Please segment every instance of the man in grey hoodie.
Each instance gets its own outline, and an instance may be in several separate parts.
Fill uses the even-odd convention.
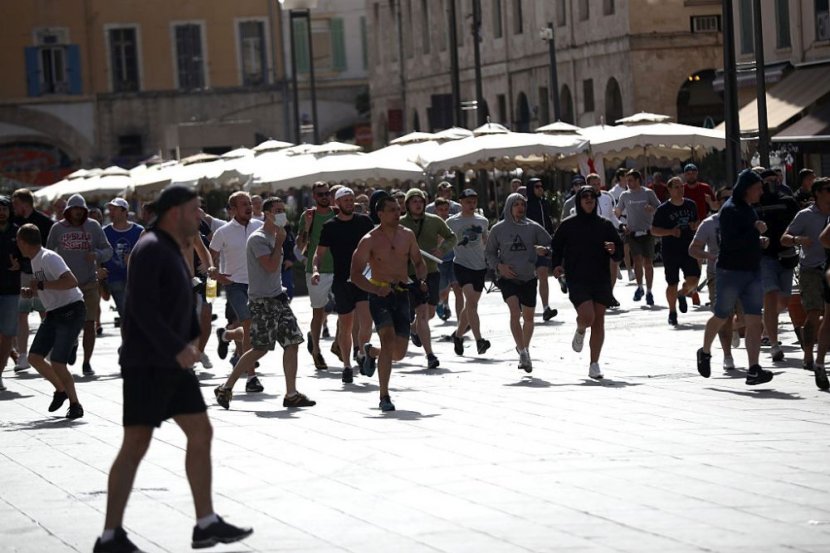
[[[90,363],[96,339],[96,323],[100,310],[100,297],[97,279],[97,268],[112,257],[113,251],[99,223],[88,217],[88,209],[84,198],[78,194],[74,194],[68,200],[61,220],[50,229],[46,247],[60,255],[76,278],[79,287],[83,293],[83,298],[86,310],[83,338],[84,359],[83,364],[83,376],[95,375]],[[74,364],[74,353],[70,355],[69,364]]]
[[[526,217],[526,200],[520,193],[514,193],[509,195],[505,203],[503,219],[491,228],[488,238],[485,251],[488,266],[496,271],[498,276],[498,285],[510,312],[510,326],[519,356],[519,369],[530,373],[532,369],[529,347],[533,331],[537,289],[536,264],[538,256],[550,256],[551,236],[542,226]]]

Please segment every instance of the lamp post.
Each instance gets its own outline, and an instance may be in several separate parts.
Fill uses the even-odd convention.
[[[724,99],[725,115],[727,183],[733,183],[741,166],[740,126],[738,112],[734,17],[732,0],[722,0],[723,26],[724,70]]]
[[[316,88],[314,68],[312,31],[310,10],[317,7],[318,0],[279,0],[283,10],[289,10],[289,32],[291,43],[291,65],[293,92],[295,141],[301,143],[301,124],[300,120],[296,49],[294,26],[294,20],[305,19],[307,28],[307,43],[308,53],[313,133],[313,143],[319,143],[319,129],[317,113]]]
[[[754,18],[754,40],[756,67],[756,88],[759,132],[758,137],[758,150],[760,158],[760,162],[765,168],[769,168],[770,162],[769,146],[770,142],[767,114],[765,74],[765,62],[764,47],[763,26],[760,0],[754,0],[753,6]]]
[[[558,76],[556,56],[554,27],[553,23],[548,23],[547,27],[540,30],[540,37],[548,43],[549,49],[550,79],[550,93],[555,121],[562,120],[558,82]]]

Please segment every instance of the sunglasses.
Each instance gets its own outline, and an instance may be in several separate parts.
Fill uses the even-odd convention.
[[[325,197],[330,196],[331,193],[328,191],[324,192],[319,192],[315,193],[315,196],[320,197]]]

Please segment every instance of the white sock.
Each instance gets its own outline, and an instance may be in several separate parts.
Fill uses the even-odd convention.
[[[108,542],[114,539],[115,534],[115,530],[113,529],[105,529],[102,534],[101,537],[101,542],[103,543]]]
[[[254,375],[248,375],[247,378],[247,382],[249,382],[256,377],[255,373]]]
[[[209,515],[198,519],[197,524],[200,529],[205,529],[209,527],[212,523],[218,522],[219,518],[215,513]]]

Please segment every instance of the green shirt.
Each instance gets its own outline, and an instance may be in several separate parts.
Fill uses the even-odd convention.
[[[401,217],[400,224],[414,232],[420,249],[432,254],[436,248],[441,252],[437,257],[442,257],[454,248],[457,241],[456,235],[447,225],[445,221],[436,215],[425,213],[423,219],[413,219],[410,214]],[[436,262],[425,258],[428,274],[439,270]],[[410,262],[409,270],[410,276],[415,274],[414,268]],[[439,237],[444,239],[439,246]]]
[[[322,230],[324,223],[334,218],[336,215],[333,209],[327,214],[323,215],[318,213],[315,208],[315,213],[309,234],[307,250],[306,273],[312,273],[313,258],[317,247],[319,243]],[[319,272],[322,274],[334,273],[333,260],[330,250],[321,259],[318,266]]]

